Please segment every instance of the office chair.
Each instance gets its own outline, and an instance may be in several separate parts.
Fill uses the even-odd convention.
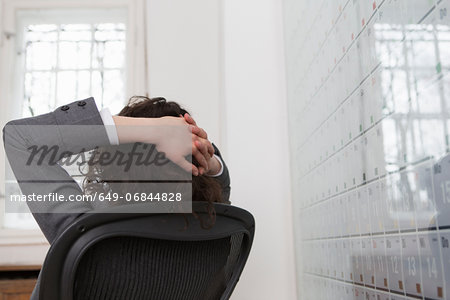
[[[216,221],[211,229],[203,229],[198,217],[207,219],[206,202],[193,202],[193,210],[198,215],[188,214],[134,213],[115,213],[117,208],[111,208],[106,213],[96,214],[90,213],[83,215],[63,232],[50,248],[41,271],[39,299],[52,300],[77,300],[118,299],[129,300],[152,299],[162,300],[167,299],[229,299],[238,281],[248,257],[254,237],[255,223],[253,216],[245,210],[230,205],[215,203]],[[132,210],[136,212],[136,204]]]

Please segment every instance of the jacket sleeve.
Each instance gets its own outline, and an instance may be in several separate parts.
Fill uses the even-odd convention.
[[[62,195],[66,200],[70,196],[82,195],[81,189],[69,174],[60,165],[51,162],[52,155],[41,156],[37,155],[32,155],[33,147],[41,149],[53,150],[56,156],[75,154],[91,150],[100,146],[109,145],[109,141],[99,113],[93,98],[89,98],[62,106],[50,113],[34,117],[9,121],[3,129],[3,140],[8,161],[20,187],[23,195],[48,195],[55,193]],[[58,235],[80,215],[84,212],[91,210],[92,206],[86,202],[41,202],[33,201],[27,203],[35,219],[49,242],[52,243]]]
[[[220,157],[222,161],[223,165],[223,171],[221,175],[217,177],[211,177],[218,181],[222,188],[222,197],[224,201],[230,204],[230,193],[231,189],[230,184],[230,177],[228,169],[218,148],[213,144],[212,144],[216,155]]]

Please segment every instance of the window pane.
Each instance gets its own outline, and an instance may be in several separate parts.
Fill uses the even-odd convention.
[[[43,32],[29,31],[26,33],[26,37],[28,41],[33,42],[39,42],[37,41],[45,42],[43,41],[51,42],[55,42],[57,39],[57,30],[50,32]]]
[[[60,106],[72,101],[76,100],[76,93],[77,79],[75,71],[65,71],[63,72],[59,72],[57,78],[57,101],[56,106]]]
[[[93,27],[89,24],[63,24],[65,25],[61,25],[61,28],[66,31],[91,31],[91,27]]]
[[[103,77],[100,71],[93,71],[92,74],[92,95],[96,101],[98,107],[102,107],[103,105]]]
[[[54,99],[55,81],[55,75],[51,72],[35,72],[31,73],[27,73],[25,76],[25,98],[26,104],[24,107],[24,116],[33,116],[41,114],[46,113],[53,108],[53,102],[49,101],[49,99]]]
[[[95,29],[95,40],[98,41],[105,41],[124,40],[125,38],[125,31],[123,27],[123,24],[98,24]]]
[[[46,42],[33,42],[28,44],[26,48],[26,62],[27,60],[26,66],[28,70],[50,70],[56,67],[56,43]]]
[[[105,47],[105,43],[103,42],[95,42],[93,46],[92,66],[94,68],[103,68]]]
[[[67,41],[90,41],[92,38],[91,26],[88,24],[71,24],[67,25],[61,25],[60,40]]]
[[[55,31],[58,29],[58,26],[54,24],[37,24],[35,25],[29,25],[28,28],[29,30],[37,32],[43,32],[43,33]]]
[[[109,101],[108,103],[121,101],[124,97],[124,83],[123,74],[119,71],[104,71],[104,99]]]
[[[104,55],[104,67],[107,68],[121,68],[124,66],[125,52],[125,44],[122,42],[106,42],[105,44]]]
[[[98,24],[97,26],[97,30],[109,31],[118,30],[125,30],[125,28],[124,24],[120,23],[115,24],[111,23],[105,23],[101,24]]]
[[[61,42],[59,47],[59,67],[62,69],[86,69],[90,67],[90,60],[91,44],[88,42]]]
[[[99,41],[118,40],[123,40],[124,38],[124,32],[114,31],[97,31],[95,34],[95,40]]]
[[[84,99],[92,96],[90,92],[90,77],[91,75],[89,71],[79,71],[77,75],[77,86],[78,84],[77,91],[77,99]]]

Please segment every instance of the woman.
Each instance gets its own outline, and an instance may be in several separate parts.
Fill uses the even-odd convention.
[[[194,167],[198,168],[199,172],[206,176],[192,176],[192,191],[190,189],[189,184],[170,184],[168,188],[160,183],[135,183],[132,179],[147,179],[151,173],[158,173],[151,178],[163,179],[161,181],[167,181],[178,178],[190,179],[176,164],[170,163],[160,167],[150,168],[146,166],[141,168],[136,167],[126,172],[120,172],[121,168],[112,164],[102,165],[96,164],[90,165],[83,184],[84,192],[89,194],[110,193],[121,194],[122,201],[114,204],[120,205],[128,202],[123,199],[130,193],[142,192],[147,195],[156,195],[164,193],[168,189],[173,192],[180,191],[192,192],[193,201],[201,201],[208,202],[210,221],[201,224],[207,227],[214,223],[214,216],[212,202],[229,203],[229,176],[225,166],[220,157],[220,152],[214,145],[207,142],[195,139],[194,143],[199,150],[192,148],[192,153],[196,153],[199,160],[203,160],[202,166],[194,156],[193,163]],[[174,102],[168,102],[162,97],[150,99],[145,97],[133,97],[117,116],[113,117],[115,123],[134,121],[140,118],[156,118],[185,116],[186,121],[196,125],[187,111]],[[130,142],[130,135],[136,135],[136,127],[123,126],[117,130],[123,140]],[[95,152],[92,160],[96,161],[106,153],[110,154],[117,151],[117,146],[109,146]],[[191,168],[190,164],[186,164],[187,169]],[[140,138],[131,138],[134,142]],[[205,133],[201,132],[202,136],[207,137]],[[126,150],[122,152],[131,152]]]
[[[118,116],[112,117],[103,111],[98,111],[93,98],[75,102],[63,106],[48,114],[8,122],[3,131],[5,148],[8,159],[22,191],[23,195],[59,193],[65,200],[74,195],[81,195],[93,188],[93,182],[97,180],[99,174],[90,169],[82,191],[78,185],[60,165],[52,162],[56,157],[65,157],[85,151],[114,144],[115,134],[119,144],[140,143],[155,144],[158,151],[164,152],[167,158],[184,170],[193,173],[192,184],[194,200],[229,203],[230,181],[227,168],[221,159],[219,150],[208,141],[206,132],[197,126],[187,112],[174,102],[168,102],[163,98],[150,99],[143,97],[134,97]],[[37,222],[50,244],[78,217],[86,212],[92,211],[93,207],[88,203],[36,202],[32,201],[27,203]],[[92,257],[99,257],[93,253],[88,253],[86,260],[80,264],[79,271],[95,277],[88,277],[90,282],[77,281],[76,299],[122,299],[119,294],[124,295],[124,287],[110,287],[107,278],[103,274],[96,278],[102,269],[108,267],[105,261],[93,261]],[[134,241],[125,239],[121,241],[122,247],[115,240],[106,248],[94,250],[115,253],[128,249],[131,255],[137,255],[131,245]],[[181,131],[173,130],[174,126],[192,131],[192,145],[187,145],[175,136]],[[212,267],[211,272],[217,275],[220,283],[220,272],[226,261],[222,261]],[[229,241],[224,240],[222,246],[215,250],[225,253],[229,250]],[[190,163],[185,157],[191,153],[195,164]],[[38,299],[38,284],[31,299]],[[159,298],[173,299],[173,295],[160,295]],[[95,294],[99,290],[106,290],[109,294]],[[41,152],[30,155],[32,150],[41,149]],[[123,280],[131,277],[122,272]],[[141,282],[141,287],[147,285],[149,280]],[[215,295],[201,294],[208,299]],[[192,294],[192,299],[198,299],[199,295]],[[134,299],[148,299],[144,291],[143,298]],[[166,249],[171,249],[171,245],[165,244]],[[210,220],[208,225],[212,225],[214,220]],[[149,287],[149,292],[155,292]]]

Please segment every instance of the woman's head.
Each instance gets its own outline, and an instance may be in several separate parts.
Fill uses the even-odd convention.
[[[130,99],[128,104],[122,109],[118,115],[121,116],[141,118],[156,118],[168,116],[177,117],[183,116],[188,112],[177,103],[172,101],[168,101],[162,97],[150,98],[142,96],[135,96]],[[192,185],[193,201],[219,202],[223,202],[221,192],[221,188],[217,181],[208,176],[192,176]],[[198,167],[198,162],[192,157],[192,163]]]
[[[164,98],[161,97],[151,98],[140,96],[135,96],[130,99],[128,104],[122,109],[118,115],[121,116],[143,118],[157,118],[167,116],[180,117],[178,116],[183,115],[188,112],[184,109],[177,103],[172,101],[168,101]]]
[[[135,96],[130,99],[128,104],[120,111],[119,116],[142,118],[156,118],[168,116],[179,117],[188,112],[177,103],[172,101],[168,101],[164,98],[160,97],[156,98],[150,98],[139,96]],[[156,192],[160,187],[156,184],[149,184],[144,186],[141,184],[134,185],[129,183],[120,185],[116,184],[114,185],[108,184],[108,179],[112,172],[108,167],[102,166],[90,166],[83,184],[85,191],[89,192],[98,191],[99,185],[104,191],[105,187],[110,188],[112,192],[117,192],[110,186],[115,186],[115,189],[119,189],[123,192]],[[205,176],[192,176],[192,201],[203,201],[209,203],[208,208],[210,216],[209,225],[204,225],[208,227],[214,223],[214,212],[212,203],[217,202],[221,203],[225,202],[222,196],[222,190],[220,185],[215,179]],[[174,164],[172,164],[172,168],[168,168],[164,169],[178,172],[185,172]],[[126,177],[131,175],[138,176],[141,174],[133,174],[131,173],[120,175]],[[192,157],[192,163],[198,167],[198,162]],[[107,152],[111,149],[105,149]],[[101,155],[100,151],[97,155]],[[138,172],[142,172],[141,168]],[[146,174],[142,174],[143,178]],[[128,178],[121,178],[126,180]]]

